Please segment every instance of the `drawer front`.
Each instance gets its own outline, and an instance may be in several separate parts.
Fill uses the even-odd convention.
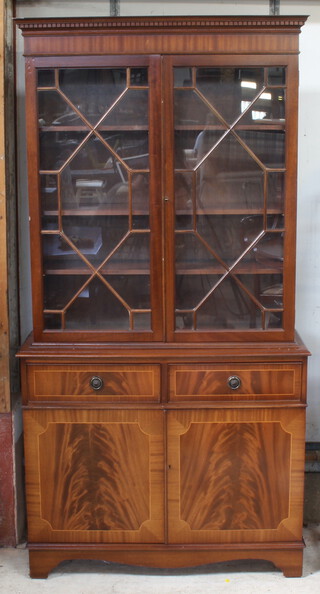
[[[71,365],[29,365],[27,372],[27,378],[28,400],[33,401],[72,401],[76,400],[114,402],[129,402],[139,401],[152,402],[160,400],[160,369],[158,365]]]
[[[302,368],[300,363],[286,364],[258,364],[232,364],[172,365],[169,369],[169,395],[170,401],[214,401],[225,400],[229,401],[248,400],[256,401],[263,400],[301,400],[301,388]]]

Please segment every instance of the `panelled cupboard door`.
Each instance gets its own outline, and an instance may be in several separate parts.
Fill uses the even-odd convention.
[[[168,522],[170,543],[230,543],[288,541],[301,540],[302,519],[304,452],[304,409],[255,410],[197,411],[168,411]]]
[[[151,543],[162,542],[164,538],[164,492],[163,413],[158,411],[144,411],[30,410],[25,412],[26,481],[27,495],[29,542],[132,543]]]

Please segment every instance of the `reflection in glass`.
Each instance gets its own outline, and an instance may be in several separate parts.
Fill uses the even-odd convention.
[[[85,124],[77,114],[57,91],[52,90],[48,91],[38,91],[38,111],[39,125],[43,127],[44,126],[85,126]]]
[[[108,271],[110,267],[121,272],[121,268],[126,270],[127,273],[130,269],[130,274],[135,274],[148,271],[150,266],[150,234],[142,232],[132,232],[121,244],[107,262],[103,268],[104,270]]]
[[[94,278],[75,300],[66,312],[65,318],[66,322],[66,329],[76,329],[87,330],[91,329],[102,330],[130,330],[129,319],[129,314],[127,310],[121,302],[100,279]]]
[[[49,310],[63,310],[74,297],[75,294],[83,287],[88,277],[85,275],[76,275],[56,274],[54,275],[47,275],[44,279],[44,300],[45,308]]]
[[[269,172],[267,176],[267,180],[268,184],[267,189],[267,202],[268,210],[274,209],[279,212],[283,212],[284,208],[284,188],[285,174],[282,172]]]
[[[196,79],[197,87],[204,96],[226,121],[230,124],[241,114],[243,101],[252,102],[255,97],[262,88],[264,81],[264,72],[262,68],[206,68],[197,68]]]
[[[187,270],[186,274],[178,274],[176,277],[176,310],[194,310],[205,297],[210,290],[220,281],[222,275],[216,274],[199,274],[195,275],[191,274],[189,274]]]
[[[66,273],[76,270],[74,269],[80,270],[82,274],[89,274],[90,269],[84,260],[79,255],[74,247],[59,233],[53,233],[51,234],[43,235],[42,239],[43,259],[44,274],[57,274],[60,270]]]
[[[103,120],[100,125],[101,127],[118,125],[120,126],[124,125],[129,126],[147,126],[148,122],[148,89],[128,89],[126,92]]]
[[[147,169],[149,165],[148,144],[148,132],[139,130],[135,131],[123,131],[121,132],[111,133],[102,132],[101,135],[105,141],[119,157],[119,161],[123,161],[129,169],[136,170]],[[114,157],[115,163],[117,163],[117,157]]]
[[[54,134],[50,132],[46,133],[40,131],[40,169],[44,171],[56,171],[60,169],[76,150],[87,135],[85,132],[69,132],[57,130]]]
[[[283,301],[284,179],[285,153],[284,130],[285,106],[285,68],[277,68],[211,68],[174,68],[175,102],[175,132],[174,143],[175,165],[175,245],[176,251],[175,322],[177,330],[235,330],[281,328]]]
[[[63,170],[61,174],[61,195],[63,208],[90,209],[100,210],[104,205],[109,205],[114,207],[119,207],[124,213],[128,214],[128,192],[127,173],[125,168],[115,159],[113,154],[97,136],[91,136],[69,162],[69,163]]]
[[[286,81],[286,68],[281,66],[274,66],[268,68],[268,84],[276,86],[277,85],[284,85]]]
[[[94,69],[84,68],[39,70],[38,75],[38,86],[40,162],[44,303],[44,321],[46,329],[79,330],[109,330],[113,331],[151,330],[149,184],[148,90],[148,68],[131,68],[108,68]]]
[[[283,233],[275,232],[273,233],[266,233],[258,242],[253,249],[254,256],[257,262],[263,265],[270,265],[275,267],[278,266],[278,269],[283,260]]]
[[[262,208],[263,204],[263,184],[264,176],[263,171],[251,155],[241,145],[232,134],[228,134],[216,147],[212,152],[208,154],[210,144],[214,139],[204,139],[198,149],[199,155],[207,155],[197,171],[198,192],[197,196],[199,207],[204,209],[217,208],[229,210],[236,207],[241,209]]]
[[[96,124],[99,120],[113,104],[118,97],[126,88],[126,68],[76,69],[68,68],[59,70],[59,77],[60,89],[88,120],[92,124]]]
[[[221,270],[222,266],[218,263],[213,255],[209,250],[202,242],[198,236],[192,233],[178,233],[175,238],[176,258],[176,267],[180,274],[183,271],[187,272],[189,270],[196,270],[201,267],[207,267]]]
[[[107,281],[130,307],[130,308],[139,310],[150,309],[150,276],[138,274],[132,275],[129,270],[127,275],[104,275]]]
[[[58,184],[57,175],[48,175],[44,174],[40,176],[41,207],[42,216],[46,216],[54,214],[57,215],[58,213]]]
[[[252,107],[250,101],[241,101],[241,111],[245,111],[249,106],[250,108],[243,116],[240,121],[240,125],[247,123],[284,123],[285,119],[285,96],[284,89],[277,89],[267,88],[253,104]]]
[[[274,309],[283,309],[283,278],[282,274],[260,274],[245,274],[237,275],[237,277],[241,283],[247,289],[248,293],[254,297],[257,302],[261,305],[261,308]]]
[[[148,84],[148,70],[149,69],[140,67],[138,68],[131,68],[130,71],[130,85],[133,86],[147,86]]]
[[[174,113],[175,125],[186,125],[199,124],[202,126],[209,124],[223,127],[222,119],[217,117],[197,93],[191,89],[181,90],[177,89],[175,92]]]
[[[250,244],[263,230],[263,216],[245,217],[234,215],[222,215],[218,218],[214,216],[203,216],[201,215],[197,217],[197,231],[201,237],[206,243],[219,257],[226,264],[231,265],[239,258],[246,248],[248,243]]]
[[[283,168],[285,164],[285,135],[283,130],[249,130],[245,131],[237,129],[237,133],[251,151],[257,156],[264,166],[272,168]]]
[[[227,277],[216,289],[205,302],[197,312],[197,327],[202,330],[219,329],[235,329],[262,328],[262,316],[259,307],[252,301],[244,290],[231,278]]]

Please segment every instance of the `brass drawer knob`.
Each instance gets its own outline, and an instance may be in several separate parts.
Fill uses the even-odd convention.
[[[93,376],[90,381],[90,383],[91,387],[95,390],[99,390],[103,387],[104,383],[102,379],[98,376]]]
[[[238,389],[241,385],[241,381],[239,377],[237,376],[230,376],[228,379],[228,386],[233,390],[234,390]]]

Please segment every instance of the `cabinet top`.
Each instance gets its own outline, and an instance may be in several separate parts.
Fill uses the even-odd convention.
[[[41,32],[50,33],[60,32],[81,31],[87,32],[91,30],[115,31],[124,29],[146,31],[157,29],[163,31],[181,30],[194,31],[198,29],[207,30],[243,29],[247,30],[256,29],[279,29],[300,30],[308,17],[303,15],[271,16],[178,16],[132,17],[58,18],[18,19],[14,20],[22,30],[24,34]]]
[[[15,19],[25,39],[25,56],[60,56],[128,54],[184,54],[188,53],[224,55],[231,54],[295,54],[299,53],[298,36],[307,16],[186,16],[173,17],[122,17],[35,19]]]

